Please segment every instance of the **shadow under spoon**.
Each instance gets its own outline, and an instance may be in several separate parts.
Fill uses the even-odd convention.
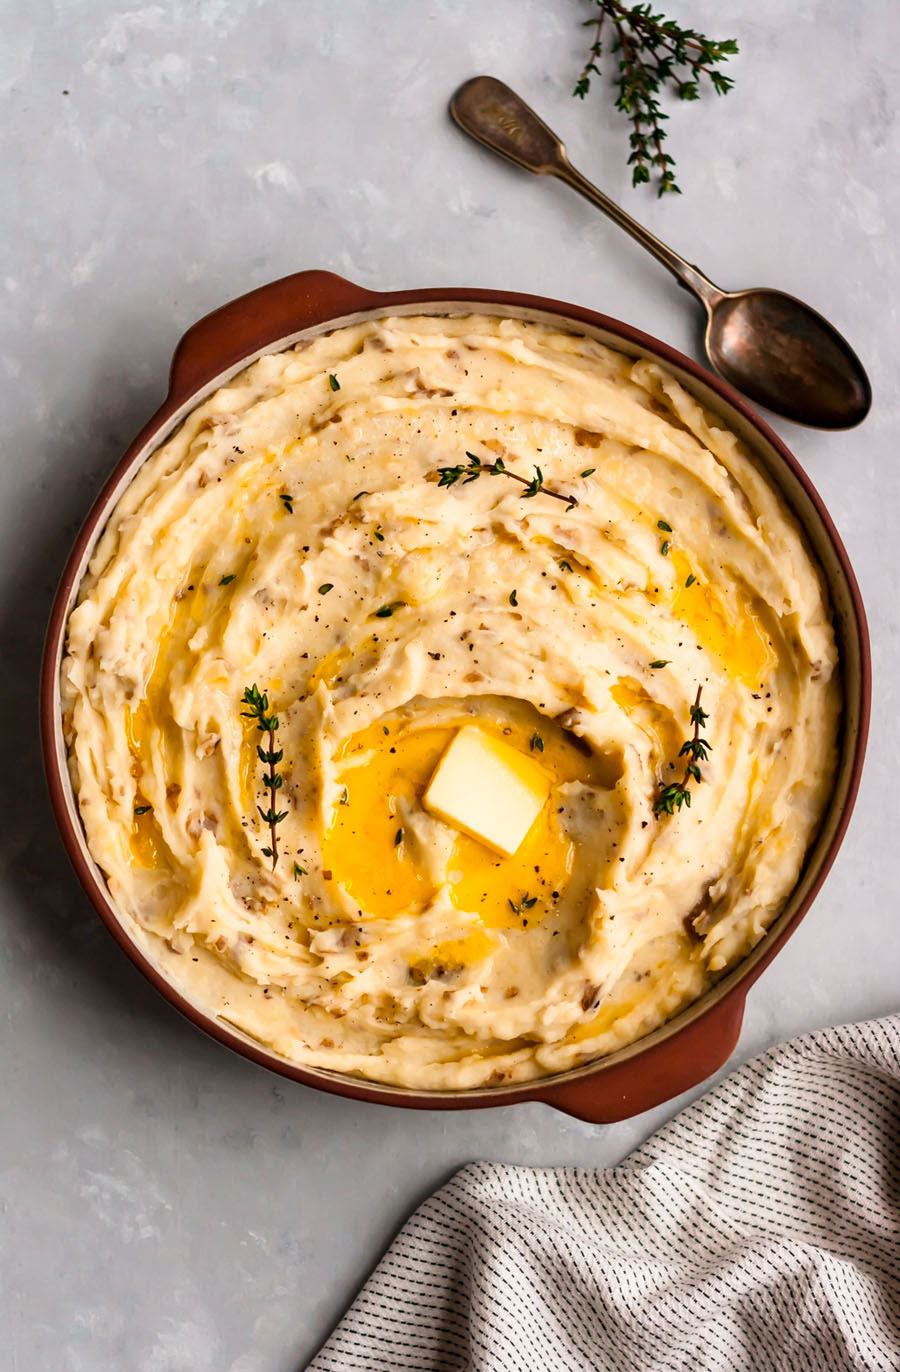
[[[871,388],[865,370],[849,344],[821,315],[799,300],[778,290],[762,287],[739,291],[723,291],[614,203],[570,164],[562,141],[507,85],[489,76],[478,76],[463,84],[450,99],[450,113],[459,126],[480,143],[532,173],[556,176],[590,201],[657,258],[705,306],[707,317],[705,348],[712,369],[748,398],[795,422],[824,429],[850,428],[863,420],[871,407]]]

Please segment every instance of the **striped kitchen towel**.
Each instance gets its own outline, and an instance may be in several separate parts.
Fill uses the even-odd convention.
[[[846,1369],[897,1372],[900,1367],[900,1015],[881,1020],[808,1034],[746,1064],[675,1118],[618,1167],[537,1169],[482,1163],[468,1165],[414,1213],[308,1372],[531,1372],[612,1369],[616,1372],[737,1372],[835,1372]]]

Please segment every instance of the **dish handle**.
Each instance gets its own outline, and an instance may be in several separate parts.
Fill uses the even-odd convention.
[[[382,296],[330,272],[311,270],[294,274],[260,287],[218,308],[192,325],[178,343],[171,363],[167,406],[174,408],[188,400],[231,367],[258,352],[277,349],[278,341],[302,330],[377,305]]]
[[[598,1124],[615,1122],[635,1116],[655,1107],[700,1084],[725,1064],[737,1044],[742,1023],[745,1000],[743,995],[733,993],[676,1033],[633,1058],[557,1086],[551,1085],[537,1092],[535,1098],[583,1121]]]

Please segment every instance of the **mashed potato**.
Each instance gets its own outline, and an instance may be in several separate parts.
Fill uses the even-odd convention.
[[[104,528],[70,619],[61,679],[71,770],[88,844],[121,914],[151,958],[191,1001],[292,1061],[415,1088],[461,1089],[555,1073],[635,1041],[693,1001],[760,939],[794,887],[830,789],[840,704],[835,643],[821,578],[790,513],[738,442],[658,365],[626,358],[589,339],[506,318],[390,318],[359,324],[259,360],[203,403],[139,471]],[[472,722],[526,754],[547,774],[551,796],[518,851],[506,858],[425,810],[421,796],[457,729]],[[698,687],[711,753],[688,783],[691,806],[659,814],[661,788],[683,777]],[[277,717],[277,825],[269,824],[268,742],[241,699],[255,685]]]

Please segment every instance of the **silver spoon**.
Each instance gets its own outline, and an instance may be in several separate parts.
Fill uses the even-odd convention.
[[[584,196],[650,252],[703,303],[707,313],[705,349],[713,369],[752,400],[796,422],[825,429],[847,428],[860,423],[871,407],[871,387],[863,367],[848,343],[823,317],[796,298],[771,288],[756,288],[734,292],[723,291],[614,203],[570,164],[562,141],[506,84],[486,75],[466,81],[450,99],[450,113],[460,127],[482,144],[533,173],[554,175]]]

